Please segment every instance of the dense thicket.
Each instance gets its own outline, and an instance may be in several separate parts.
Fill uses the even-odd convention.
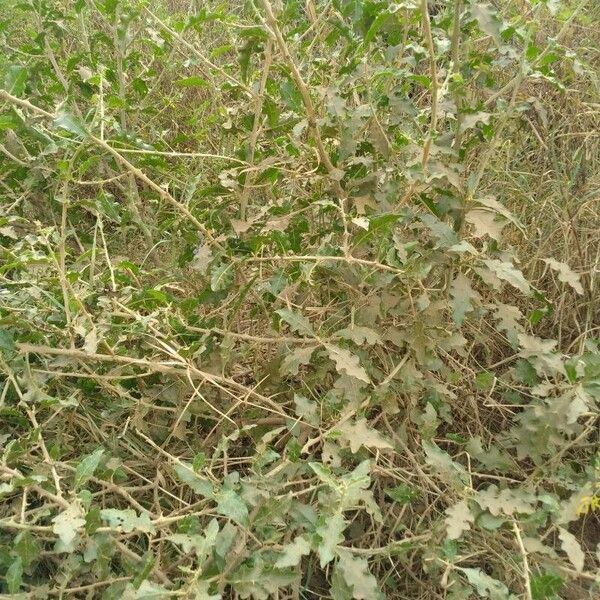
[[[4,0],[0,32],[4,51],[0,57],[0,592],[26,598],[252,598],[578,600],[598,598],[600,554],[599,351],[600,179],[598,164],[600,8],[595,0],[423,1],[335,0],[205,0]]]

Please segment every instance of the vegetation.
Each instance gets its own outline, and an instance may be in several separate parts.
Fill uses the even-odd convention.
[[[600,377],[599,244],[600,6],[595,0],[443,0],[204,0],[4,0],[0,31],[4,52],[0,59],[0,418],[0,592],[16,598],[250,598],[580,600],[600,597]]]

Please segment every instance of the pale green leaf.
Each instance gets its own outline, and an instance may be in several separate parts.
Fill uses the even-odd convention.
[[[459,568],[467,577],[470,584],[475,587],[480,597],[492,600],[518,600],[517,597],[511,594],[505,584],[490,576],[478,568]]]
[[[585,555],[577,538],[567,530],[561,527],[559,530],[559,537],[561,541],[561,546],[563,550],[567,555],[570,561],[577,571],[579,572],[583,571],[585,558]]]
[[[327,344],[327,348],[329,356],[336,364],[336,368],[339,373],[345,373],[350,376],[365,382],[366,383],[370,383],[370,379],[364,368],[360,365],[358,357],[347,350],[338,346]]]
[[[505,332],[508,339],[513,347],[518,346],[518,335],[524,331],[523,325],[519,322],[523,319],[523,315],[518,307],[497,302],[495,306],[496,310],[494,317],[498,322],[497,328]]]
[[[213,258],[212,249],[208,244],[203,244],[196,249],[194,253],[194,257],[190,264],[191,268],[197,271],[202,275],[206,275],[211,262]]]
[[[376,579],[369,570],[368,562],[364,558],[353,556],[349,551],[339,551],[339,558],[335,568],[340,570],[347,585],[352,588],[352,597],[358,600],[383,600],[384,596],[380,591],[380,586]]]
[[[280,366],[280,373],[283,375],[289,374],[294,375],[298,374],[300,366],[310,364],[311,358],[316,349],[315,345],[311,347],[298,347],[286,354]]]
[[[172,466],[177,476],[181,481],[189,486],[193,491],[202,496],[207,497],[212,497],[213,493],[213,485],[209,480],[198,475],[190,464],[181,461]]]
[[[291,330],[305,336],[314,337],[314,331],[310,323],[307,318],[289,309],[284,308],[275,311],[281,318],[284,321],[289,325]]]
[[[93,475],[101,461],[104,454],[104,448],[98,448],[93,453],[86,456],[80,461],[76,468],[74,479],[74,488],[77,489],[85,484]]]
[[[476,1],[476,2],[471,3],[470,10],[472,17],[476,19],[480,29],[485,33],[493,37],[493,38],[498,45],[502,44],[502,39],[500,35],[500,30],[502,23],[498,17],[495,9],[489,4],[485,2]]]
[[[317,547],[317,552],[320,558],[320,565],[322,569],[335,557],[337,547],[344,541],[344,537],[343,533],[346,527],[346,522],[341,511],[331,516],[324,517],[324,523],[316,528],[316,533],[320,536],[320,541]]]
[[[370,345],[381,343],[381,339],[378,333],[369,327],[359,326],[354,326],[342,329],[337,331],[334,335],[337,337],[350,340],[359,345],[367,344]]]
[[[100,512],[100,517],[109,523],[110,527],[128,533],[135,530],[150,533],[155,533],[155,527],[147,513],[143,513],[139,515],[132,509],[102,509]]]
[[[524,277],[522,272],[514,267],[511,263],[494,259],[482,261],[498,278],[507,282],[525,294],[530,294],[531,290],[530,286]]]
[[[571,270],[571,269],[566,263],[560,262],[552,258],[545,258],[544,261],[549,267],[558,273],[558,278],[561,282],[566,283],[579,294],[583,295],[584,291],[581,282],[581,276]]]
[[[465,220],[473,225],[474,229],[473,236],[479,238],[483,237],[487,235],[491,238],[497,241],[501,241],[502,231],[507,221],[499,221],[497,217],[496,213],[483,208],[476,208],[467,212],[465,216]]]
[[[227,517],[240,524],[246,524],[248,517],[248,510],[247,506],[240,496],[235,491],[230,489],[226,489],[218,493],[215,498],[217,502],[217,512],[222,515]]]
[[[283,552],[279,557],[275,563],[275,568],[283,568],[294,567],[300,563],[303,556],[310,554],[310,545],[303,536],[297,536],[293,543],[286,544],[283,548]]]
[[[447,453],[442,450],[433,442],[422,440],[423,448],[426,454],[426,463],[432,467],[438,474],[448,481],[461,488],[469,483],[469,478],[468,474],[463,466],[453,460]]]
[[[477,123],[481,123],[488,124],[491,118],[491,113],[482,111],[467,113],[462,114],[461,129],[464,130],[470,129],[476,127]]]
[[[219,291],[227,289],[232,282],[233,274],[232,264],[224,263],[213,265],[211,272],[211,291]]]
[[[537,501],[534,495],[524,490],[516,488],[515,489],[505,488],[500,491],[494,483],[486,488],[478,491],[474,499],[483,509],[487,509],[492,515],[497,516],[502,512],[507,515],[520,514],[531,514],[535,512],[535,508]]]
[[[363,417],[354,421],[346,421],[336,426],[334,429],[342,433],[342,438],[349,446],[352,453],[356,453],[362,445],[368,448],[387,449],[393,448],[392,444],[376,430],[368,427],[366,418]]]
[[[464,532],[469,530],[474,521],[474,517],[468,505],[467,500],[463,499],[454,505],[445,510],[447,516],[445,520],[448,539],[455,540],[460,538]]]
[[[338,489],[338,482],[328,466],[322,464],[317,462],[308,462],[309,466],[315,473],[322,482],[328,485],[334,489]]]
[[[316,402],[312,401],[301,395],[295,394],[294,393],[295,414],[304,421],[312,425],[318,425],[320,421],[320,416],[318,407]]]
[[[166,600],[170,597],[169,590],[162,586],[145,579],[141,583],[137,589],[130,582],[124,590],[122,597],[123,600]]]
[[[474,310],[474,306],[480,299],[479,294],[472,289],[470,281],[464,274],[459,273],[450,285],[451,305],[453,310],[455,323],[460,326],[464,321],[466,314]]]
[[[59,538],[63,545],[65,551],[70,552],[74,550],[73,544],[79,532],[85,524],[85,520],[83,517],[83,511],[80,505],[76,503],[72,503],[67,508],[52,519],[53,525],[53,531]]]

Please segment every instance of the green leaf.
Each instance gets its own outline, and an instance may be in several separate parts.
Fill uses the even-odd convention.
[[[385,488],[386,495],[396,502],[403,504],[409,504],[414,500],[419,497],[420,493],[418,490],[405,484],[401,484],[397,486],[392,488]]]
[[[233,278],[233,263],[221,263],[213,266],[211,269],[211,281],[210,285],[212,291],[218,291],[227,289],[231,285]]]
[[[63,129],[79,137],[83,137],[87,136],[87,132],[83,123],[71,113],[65,111],[61,111],[54,120],[54,126],[58,128]]]
[[[167,537],[172,542],[180,546],[185,553],[193,551],[200,562],[204,562],[217,543],[217,537],[219,533],[219,525],[217,519],[212,519],[202,535],[198,534],[173,534]]]
[[[112,194],[102,191],[96,199],[95,206],[97,211],[115,223],[120,224],[122,219],[121,214],[121,207],[115,200],[114,196]]]
[[[254,600],[269,600],[280,596],[284,588],[288,586],[298,579],[294,570],[282,570],[274,569],[261,558],[258,552],[251,559],[245,562],[233,573],[232,580],[232,586],[238,596],[244,599],[252,598]]]
[[[16,351],[16,346],[14,340],[13,335],[11,331],[0,327],[0,354],[7,358],[11,357]]]
[[[104,452],[104,448],[99,448],[92,453],[86,456],[80,461],[76,468],[74,479],[74,488],[77,489],[84,485],[91,478],[102,459]]]
[[[198,76],[191,76],[189,77],[180,79],[175,81],[175,83],[178,87],[182,87],[186,88],[191,87],[205,87],[210,84],[207,80],[202,78]]]
[[[21,96],[24,92],[28,76],[28,72],[26,68],[20,65],[12,65],[7,69],[3,86],[5,90],[15,96]]]
[[[215,498],[217,501],[217,512],[222,515],[227,517],[238,523],[243,525],[247,523],[248,517],[248,510],[247,506],[240,496],[233,490],[226,489],[218,493]]]
[[[147,551],[142,557],[142,559],[137,566],[137,572],[134,578],[131,583],[135,589],[139,590],[144,581],[146,581],[152,571],[155,563],[155,559],[154,555],[151,551]]]
[[[13,560],[6,573],[5,577],[9,594],[17,594],[20,590],[22,584],[23,566],[20,555]]]
[[[533,600],[559,600],[559,593],[565,581],[559,576],[551,574],[545,574],[531,577],[531,590]]]
[[[487,391],[491,389],[494,383],[495,378],[494,374],[488,371],[482,371],[475,376],[475,383],[478,390]]]
[[[292,79],[288,78],[283,81],[280,88],[281,98],[289,109],[300,114],[303,112],[303,105],[302,96],[296,85]]]
[[[15,539],[13,550],[19,556],[22,561],[23,567],[27,568],[37,559],[39,558],[41,549],[39,542],[29,530],[26,530],[19,533]]]

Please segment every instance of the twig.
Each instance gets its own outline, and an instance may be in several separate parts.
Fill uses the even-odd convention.
[[[291,255],[289,256],[251,257],[244,259],[245,262],[296,262],[313,261],[318,263],[325,262],[345,262],[351,264],[357,264],[372,268],[377,270],[381,270],[398,274],[404,273],[404,270],[371,260],[357,258],[352,256],[331,256],[309,255]]]
[[[138,149],[116,148],[120,154],[141,154],[162,156],[169,157],[205,158],[214,159],[219,159],[237,163],[246,166],[250,166],[249,162],[225,155],[196,152],[161,151],[155,150]]]
[[[254,161],[256,144],[259,134],[267,81],[272,61],[272,43],[269,39],[265,51],[265,57],[260,85],[256,100],[253,127],[249,141],[249,163],[253,165]],[[256,177],[255,172],[246,174],[246,177],[240,200],[240,219],[245,222],[246,214],[247,204],[251,189]]]
[[[258,399],[270,408],[260,407],[266,410],[287,417],[285,413],[281,411],[281,407],[270,399],[251,388],[232,379],[202,371],[190,364],[172,361],[168,363],[118,355],[107,355],[95,353],[87,353],[81,350],[60,348],[54,348],[47,346],[24,343],[20,343],[16,345],[20,352],[54,356],[66,356],[85,361],[114,362],[129,366],[143,366],[156,372],[187,377],[190,372],[193,377],[209,382],[225,392],[228,387]]]
[[[372,548],[361,548],[341,546],[344,550],[357,554],[366,556],[385,555],[391,554],[399,549],[404,545],[423,541],[431,538],[431,534],[423,534],[392,541],[387,546]]]
[[[522,557],[523,565],[523,574],[524,578],[526,599],[531,600],[533,599],[531,588],[531,584],[529,572],[529,566],[527,554],[526,550],[524,546],[519,527],[516,521],[513,521],[513,528]]]

